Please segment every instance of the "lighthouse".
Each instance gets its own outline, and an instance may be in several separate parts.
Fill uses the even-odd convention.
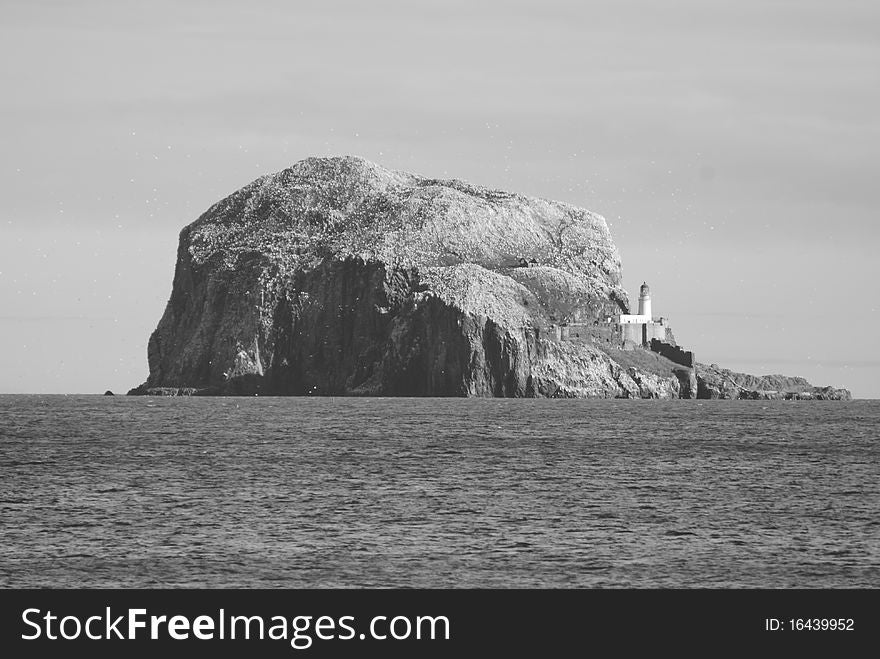
[[[640,288],[640,292],[638,300],[638,315],[647,317],[647,321],[650,322],[652,318],[650,290],[648,286],[644,281]]]
[[[624,350],[636,347],[649,348],[652,344],[652,340],[656,339],[662,343],[674,341],[668,333],[668,326],[665,318],[661,317],[655,321],[652,316],[650,289],[645,281],[640,288],[638,300],[638,314],[621,314],[618,318],[618,337]],[[608,323],[614,322],[609,318]]]

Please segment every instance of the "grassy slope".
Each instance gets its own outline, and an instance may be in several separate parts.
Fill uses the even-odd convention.
[[[645,350],[624,350],[608,348],[597,345],[614,361],[624,368],[633,367],[641,371],[663,377],[669,377],[673,375],[674,370],[683,368],[670,360],[656,353]]]

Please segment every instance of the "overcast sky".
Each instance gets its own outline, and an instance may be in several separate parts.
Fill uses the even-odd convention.
[[[0,28],[0,193],[0,392],[123,392],[147,378],[146,345],[170,294],[178,231],[214,202],[254,179],[311,155],[356,154],[390,167],[572,202],[606,216],[621,253],[625,285],[634,301],[641,281],[651,283],[654,312],[669,317],[678,340],[704,361],[747,372],[803,375],[818,385],[848,386],[857,397],[880,397],[878,279],[880,108],[880,3],[860,0],[617,1],[349,1],[94,1],[2,0]]]

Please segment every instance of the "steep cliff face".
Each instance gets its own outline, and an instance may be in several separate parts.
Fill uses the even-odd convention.
[[[360,158],[308,158],[281,172],[257,180],[214,205],[181,232],[172,292],[167,307],[148,344],[149,378],[131,393],[296,394],[451,396],[545,396],[676,397],[689,394],[687,382],[670,370],[647,372],[634,365],[622,365],[593,345],[555,342],[551,323],[572,320],[588,322],[629,310],[627,295],[620,285],[620,259],[603,217],[567,204],[485,189],[455,180],[442,181],[386,170]],[[535,267],[515,267],[524,259]]]

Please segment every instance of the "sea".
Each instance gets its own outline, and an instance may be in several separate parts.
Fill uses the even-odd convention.
[[[0,587],[245,588],[361,587],[516,588],[880,588],[880,400],[851,402],[251,397],[175,398],[74,395],[0,395]]]

